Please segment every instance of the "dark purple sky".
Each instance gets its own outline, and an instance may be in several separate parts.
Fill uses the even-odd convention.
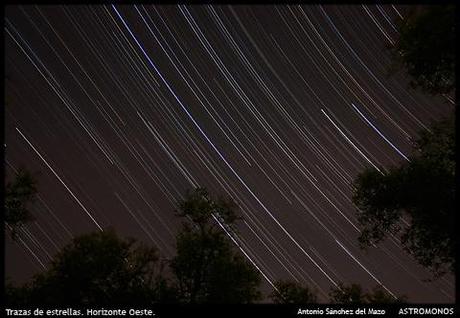
[[[37,220],[23,229],[19,244],[6,239],[6,275],[20,283],[48,267],[52,256],[75,235],[112,227],[123,236],[132,236],[155,246],[166,259],[174,254],[174,236],[180,224],[173,211],[186,190],[198,186],[206,186],[212,194],[232,197],[240,207],[244,218],[234,239],[264,276],[263,288],[268,293],[273,282],[279,279],[295,280],[317,289],[321,301],[325,301],[330,288],[339,282],[360,284],[367,288],[381,285],[395,295],[405,294],[413,302],[454,302],[454,279],[449,275],[430,284],[422,281],[431,276],[404,252],[396,237],[366,252],[358,248],[359,226],[351,199],[351,183],[356,175],[366,167],[384,169],[403,161],[411,154],[411,140],[432,122],[448,114],[454,106],[447,98],[434,98],[409,89],[403,75],[386,76],[391,60],[388,50],[397,38],[396,23],[403,18],[407,8],[389,6],[111,6],[10,6],[6,8],[5,26],[6,102],[5,110],[7,175],[22,165],[35,173],[39,183],[39,195],[32,210]]]

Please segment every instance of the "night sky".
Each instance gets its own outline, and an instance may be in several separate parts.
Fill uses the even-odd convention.
[[[385,5],[359,6],[105,6],[6,6],[4,29],[5,59],[5,155],[7,177],[22,166],[33,172],[38,181],[39,195],[31,210],[36,220],[22,229],[19,243],[6,239],[6,275],[19,283],[27,281],[33,274],[48,268],[52,256],[76,235],[112,227],[122,236],[132,236],[156,247],[164,259],[174,256],[175,234],[181,223],[173,211],[188,189],[203,185],[214,195],[230,196],[239,206],[243,218],[232,237],[235,244],[263,275],[262,289],[268,294],[277,279],[289,279],[316,288],[321,302],[327,301],[329,289],[339,282],[358,283],[368,289],[380,284],[393,295],[405,294],[413,302],[454,302],[454,278],[450,275],[431,283],[423,281],[432,276],[402,250],[397,237],[391,237],[381,245],[362,252],[358,245],[359,227],[351,199],[353,178],[366,167],[384,170],[408,159],[417,133],[453,110],[453,102],[449,98],[428,96],[408,88],[408,80],[400,71],[389,78],[387,71],[392,61],[389,50],[397,37],[396,22],[404,18],[408,8]]]

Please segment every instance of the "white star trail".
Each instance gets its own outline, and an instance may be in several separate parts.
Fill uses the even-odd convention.
[[[98,223],[93,216],[70,189],[61,178],[50,165],[39,152],[32,144],[16,126],[16,130],[27,143],[39,157],[51,171],[54,175],[65,188],[73,198],[84,211],[90,218],[93,222],[99,229],[99,230],[103,231],[102,227]]]

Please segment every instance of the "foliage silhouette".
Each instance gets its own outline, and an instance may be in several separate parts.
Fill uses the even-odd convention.
[[[275,304],[303,304],[316,303],[318,302],[317,298],[316,293],[305,286],[305,287],[298,283],[290,281],[284,281],[283,280],[275,282],[275,286],[278,290],[274,290],[270,295],[271,300],[272,299]]]
[[[233,222],[241,218],[236,214],[236,205],[230,200],[221,199],[214,200],[205,189],[200,188],[187,194],[186,199],[179,204],[179,215],[197,221],[185,223],[177,236],[177,255],[169,262],[170,276],[166,275],[155,249],[141,244],[133,239],[121,240],[112,229],[83,235],[75,238],[56,255],[48,270],[35,276],[30,283],[17,287],[7,281],[6,288],[6,303],[13,306],[34,305],[73,305],[100,306],[116,304],[121,305],[146,305],[160,303],[206,304],[215,303],[249,303],[262,299],[259,289],[260,273],[234,250],[225,233],[233,234]],[[396,300],[381,289],[376,289],[371,293],[365,294],[359,285],[353,284],[348,287],[341,284],[341,289],[331,291],[331,301],[335,303],[389,303],[403,300]],[[269,296],[276,304],[304,304],[317,302],[316,292],[297,283],[286,281],[279,281],[275,283],[279,292],[274,292]]]
[[[231,224],[240,218],[236,213],[236,205],[229,200],[211,198],[205,189],[200,188],[188,193],[186,200],[182,201],[179,206],[179,214],[196,222],[184,223],[182,229],[177,236],[177,254],[169,263],[170,267],[169,278],[164,270],[155,250],[138,243],[135,239],[122,240],[111,230],[87,234],[76,238],[56,255],[49,270],[35,276],[31,282],[15,288],[10,282],[6,286],[7,303],[11,305],[54,305],[59,304],[102,305],[118,304],[145,305],[158,303],[248,303],[260,299],[261,294],[259,290],[260,276],[259,272],[235,251],[216,220],[229,231],[234,231]]]
[[[396,64],[397,63],[402,64],[412,78],[410,84],[414,87],[419,87],[425,91],[434,94],[450,93],[455,87],[455,61],[456,57],[455,52],[455,5],[434,5],[422,7],[416,5],[409,16],[400,23],[399,28],[400,35],[393,49]]]
[[[177,235],[177,256],[173,258],[170,265],[176,281],[176,286],[181,302],[188,303],[249,303],[260,299],[261,293],[257,290],[260,283],[260,275],[253,266],[249,264],[238,254],[234,251],[218,222],[229,231],[233,231],[232,226],[234,222],[241,218],[235,213],[236,206],[234,202],[220,198],[214,200],[204,188],[200,188],[188,193],[186,199],[179,204],[179,215],[188,218],[193,221],[191,225],[184,222],[182,231]]]
[[[30,172],[23,168],[17,170],[14,180],[6,184],[5,189],[4,214],[4,220],[5,222],[11,230],[11,237],[15,240],[17,240],[19,233],[19,229],[28,222],[35,220],[28,207],[34,201],[37,191],[37,183]]]
[[[455,235],[454,223],[455,209],[455,131],[454,118],[450,117],[433,125],[431,132],[423,132],[416,143],[416,154],[410,157],[410,161],[397,167],[392,167],[389,172],[383,175],[372,169],[368,169],[361,173],[355,181],[353,200],[359,209],[358,214],[358,219],[363,228],[359,240],[363,248],[378,243],[384,239],[388,233],[401,234],[401,241],[406,250],[414,256],[418,262],[431,270],[437,277],[449,270],[453,272],[455,265]],[[401,222],[404,216],[408,225]]]
[[[331,303],[342,304],[380,304],[401,303],[406,301],[406,297],[402,296],[395,298],[387,292],[382,288],[378,286],[373,289],[372,292],[366,293],[359,284],[355,284],[345,285],[343,283],[339,283],[337,288],[333,288],[329,294]]]
[[[133,239],[125,240],[120,240],[112,229],[107,231],[88,234],[77,237],[57,254],[46,272],[36,275],[30,283],[20,287],[7,286],[7,303],[15,305],[51,305],[60,304],[93,305],[126,304],[134,305],[139,304],[145,305],[161,301],[165,302],[170,301],[174,296],[161,275],[161,271],[158,265],[158,258],[154,249],[136,243]]]

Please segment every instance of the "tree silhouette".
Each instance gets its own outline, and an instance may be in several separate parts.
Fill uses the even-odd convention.
[[[7,286],[6,302],[13,305],[43,305],[48,304],[101,305],[118,304],[143,305],[155,303],[161,301],[172,301],[174,295],[162,276],[157,262],[158,258],[154,249],[141,245],[132,239],[126,240],[120,240],[112,229],[107,231],[88,234],[76,238],[59,252],[51,263],[51,268],[43,273],[36,275],[30,283],[20,287]]]
[[[400,35],[393,50],[396,62],[401,63],[412,77],[411,84],[414,87],[419,87],[432,94],[445,93],[451,92],[455,87],[455,61],[456,57],[455,52],[455,5],[433,5],[435,6],[415,7],[406,19],[402,21],[399,27]]]
[[[365,294],[361,286],[357,284],[351,284],[350,286],[346,286],[342,283],[338,283],[340,288],[331,289],[330,296],[331,303],[346,304],[361,304],[365,302]]]
[[[235,251],[227,238],[226,233],[234,233],[233,222],[241,218],[236,214],[236,205],[230,200],[212,198],[205,189],[200,188],[187,194],[186,199],[179,204],[179,215],[190,218],[196,222],[183,223],[183,227],[177,236],[177,254],[169,263],[171,277],[167,278],[155,249],[144,245],[133,239],[121,240],[112,229],[83,235],[76,238],[62,249],[54,258],[48,270],[35,276],[30,283],[17,287],[8,282],[5,287],[6,303],[13,306],[34,305],[72,305],[101,306],[115,304],[124,305],[149,305],[159,303],[191,303],[198,304],[221,303],[250,303],[261,299],[261,294],[258,289],[260,282],[260,273]],[[397,301],[383,290],[377,288],[371,293],[364,293],[359,285],[353,284],[349,287],[342,285],[339,289],[331,291],[331,301],[337,303],[388,303]],[[297,283],[286,281],[278,281],[275,285],[278,291],[271,294],[270,298],[277,304],[304,304],[317,302],[316,292]]]
[[[275,304],[301,304],[318,303],[316,294],[307,287],[295,282],[281,280],[274,283],[277,290],[275,290],[270,294],[270,298],[272,299]]]
[[[33,202],[37,192],[36,182],[31,173],[23,168],[17,170],[14,180],[6,184],[5,189],[4,214],[4,220],[11,230],[11,235],[13,239],[17,239],[18,231],[24,224],[33,220],[34,218],[27,207]]]
[[[416,154],[410,158],[410,162],[392,168],[384,176],[372,169],[368,169],[361,173],[355,181],[354,202],[359,207],[358,216],[359,223],[364,227],[359,238],[362,248],[377,243],[384,239],[388,233],[401,234],[401,241],[406,250],[414,256],[420,263],[433,271],[436,276],[442,275],[447,269],[453,271],[455,264],[454,250],[455,180],[455,132],[454,117],[435,123],[431,132],[423,132],[420,138],[416,143]],[[404,216],[407,220],[407,225],[400,222]]]
[[[35,276],[30,283],[17,287],[7,282],[6,289],[6,302],[11,305],[49,305],[54,304],[100,305],[119,304],[144,305],[159,303],[247,303],[260,299],[261,295],[259,291],[260,275],[242,256],[235,252],[220,226],[232,232],[232,223],[239,218],[235,212],[237,206],[229,200],[211,198],[205,189],[200,189],[188,193],[186,200],[180,203],[180,215],[195,221],[190,224],[184,223],[182,229],[177,236],[177,255],[169,262],[172,278],[167,278],[156,253],[155,249],[143,245],[133,239],[123,240],[117,237],[113,230],[87,234],[76,238],[56,255],[49,270]],[[222,224],[217,226],[217,220]]]
[[[181,217],[188,217],[194,224],[200,228],[200,231],[209,232],[213,232],[218,225],[217,223],[212,221],[213,216],[223,221],[228,225],[231,225],[241,218],[236,212],[238,206],[230,199],[226,199],[219,197],[213,199],[205,188],[200,187],[188,192],[187,190],[186,199],[180,202],[179,203],[179,209],[176,214]]]
[[[410,162],[390,168],[389,172],[383,175],[372,169],[365,170],[355,179],[353,200],[358,208],[358,219],[363,227],[359,240],[363,248],[381,241],[389,234],[399,234],[404,248],[421,264],[429,269],[438,277],[448,271],[454,271],[455,263],[454,246],[455,178],[455,132],[454,115],[432,125],[431,130],[422,132],[415,144],[415,154],[410,158]],[[399,27],[400,35],[393,50],[395,63],[401,63],[412,77],[411,85],[431,94],[443,94],[452,92],[455,87],[455,5],[445,6],[416,6]]]
[[[389,303],[400,303],[406,301],[406,297],[402,296],[395,298],[387,292],[382,288],[378,286],[374,288],[372,292],[366,293],[359,284],[355,284],[345,285],[343,283],[339,283],[337,288],[333,288],[329,294],[331,303],[342,304],[363,304],[370,303],[382,304]]]
[[[216,220],[220,221],[223,226],[232,232],[232,225],[239,217],[235,211],[236,205],[231,201],[220,198],[216,199],[211,198],[208,192],[203,188],[199,188],[194,191],[188,193],[186,199],[179,204],[179,216],[187,217],[192,221],[192,225],[184,223],[182,231],[177,235],[177,256],[172,260],[170,265],[175,278],[181,302],[190,303],[249,303],[259,299],[260,295],[258,288],[260,281],[260,274],[238,254],[233,250],[228,240]]]

